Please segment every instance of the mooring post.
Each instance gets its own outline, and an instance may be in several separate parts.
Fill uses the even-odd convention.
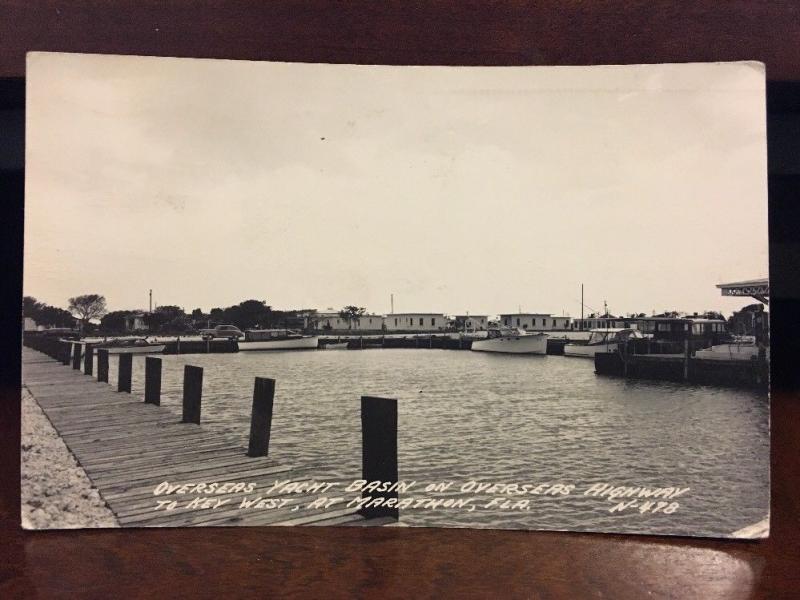
[[[358,512],[366,518],[388,517],[399,518],[399,511],[396,506],[398,495],[395,485],[398,481],[397,432],[398,415],[396,399],[362,396],[361,401],[362,443],[362,479],[369,482],[380,481],[388,484],[392,491],[380,492],[378,497],[384,498],[381,506],[366,506]],[[363,491],[362,498],[376,497],[373,492]],[[386,506],[387,500],[394,499],[390,506]]]
[[[150,404],[160,406],[161,381],[162,363],[161,359],[153,356],[147,356],[145,359],[145,395],[144,402]]]
[[[690,349],[690,343],[688,337],[684,341],[684,353],[683,376],[684,381],[689,379],[689,371]]]
[[[100,348],[97,352],[97,378],[98,382],[108,382],[109,361],[108,357],[109,355],[107,349]]]
[[[249,443],[247,456],[256,457],[268,456],[273,410],[273,405],[275,386],[275,379],[255,377]]]
[[[65,341],[61,341],[61,357],[63,365],[69,365],[71,358],[71,353],[72,343]]]
[[[199,424],[201,415],[201,404],[203,373],[203,368],[189,365],[185,365],[184,370],[183,401],[183,411],[182,422]]]
[[[85,346],[84,359],[84,373],[88,375],[92,375],[93,371],[94,349],[92,344],[87,343]]]
[[[73,370],[80,370],[81,352],[81,344],[76,341],[73,345],[72,366]]]
[[[118,382],[117,391],[131,393],[132,369],[132,354],[123,352],[119,354],[118,375]]]

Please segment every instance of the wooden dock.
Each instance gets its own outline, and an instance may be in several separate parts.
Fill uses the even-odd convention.
[[[383,525],[397,522],[392,517],[368,518],[347,507],[344,499],[323,511],[307,505],[319,495],[300,494],[266,495],[275,480],[310,481],[314,475],[307,469],[280,463],[268,456],[248,457],[246,428],[240,436],[216,432],[197,424],[181,422],[180,415],[169,408],[144,403],[142,398],[114,388],[41,352],[25,347],[23,351],[23,385],[27,387],[123,527],[270,525]],[[223,494],[207,493],[154,495],[155,487],[166,481],[175,484],[246,482],[255,484],[255,491]],[[253,500],[259,497],[288,500],[281,508],[240,508],[242,499]],[[154,510],[158,500],[174,500],[179,505],[172,510]],[[186,507],[195,498],[209,498],[208,508]],[[216,500],[229,501],[213,509]]]

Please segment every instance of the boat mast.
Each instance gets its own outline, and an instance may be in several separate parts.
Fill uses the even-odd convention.
[[[583,324],[584,314],[584,285],[582,282],[581,287],[581,324],[580,329],[583,329],[584,323]]]

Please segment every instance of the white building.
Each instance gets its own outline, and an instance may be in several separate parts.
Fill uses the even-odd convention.
[[[631,320],[620,317],[608,316],[591,316],[582,319],[578,318],[572,320],[571,329],[578,331],[586,331],[591,329],[606,328],[623,328],[631,326],[627,323]]]
[[[543,313],[515,313],[513,314],[500,314],[500,321],[501,325],[507,327],[520,328],[526,330],[537,331],[566,330],[570,329],[570,317],[559,317]]]
[[[23,317],[23,331],[27,332],[28,331],[37,331],[38,329],[36,321],[30,317]]]
[[[311,317],[313,324],[313,329],[320,331],[379,331],[383,330],[384,316],[373,314],[368,314],[362,315],[349,321],[341,316],[339,312],[318,312]]]
[[[447,324],[447,319],[443,313],[392,313],[384,317],[385,329],[388,332],[441,332],[446,330]]]

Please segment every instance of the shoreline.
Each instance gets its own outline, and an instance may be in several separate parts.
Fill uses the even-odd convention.
[[[71,452],[54,428],[30,391],[23,384],[21,392],[21,445],[20,449],[21,525],[23,529],[116,528],[120,526],[116,518]]]

